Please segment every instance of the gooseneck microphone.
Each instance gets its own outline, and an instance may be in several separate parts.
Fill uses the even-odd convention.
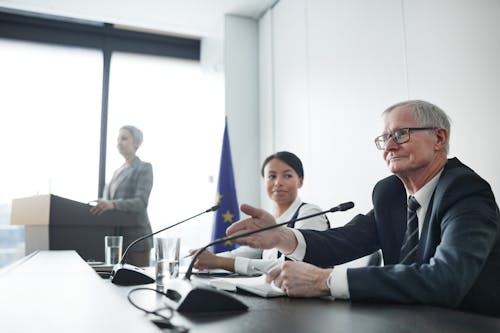
[[[248,236],[265,231],[283,226],[289,223],[303,220],[328,213],[347,210],[354,207],[354,202],[346,202],[327,210],[317,213],[298,218],[250,231],[218,239],[199,249],[193,257],[186,273],[182,279],[172,279],[167,282],[164,287],[168,305],[180,312],[192,313],[203,312],[226,311],[243,311],[247,309],[246,305],[226,292],[218,290],[202,284],[190,281],[191,276],[194,263],[199,255],[210,246]]]
[[[218,239],[212,242],[201,248],[197,251],[193,257],[184,277],[184,278],[189,280],[192,274],[192,270],[195,262],[198,256],[209,247],[218,244],[244,237],[248,236],[265,231],[283,226],[288,224],[322,215],[339,211],[344,211],[350,209],[354,207],[354,202],[345,202],[329,209],[324,211],[293,219],[285,222],[279,223],[265,227],[243,233]]]
[[[183,223],[195,218],[203,214],[215,211],[221,206],[218,204],[206,210],[181,221],[154,232],[141,237],[133,241],[125,250],[119,263],[114,266],[110,276],[112,283],[120,285],[131,285],[146,284],[155,282],[155,279],[143,269],[126,263],[126,258],[129,251],[134,245],[143,240],[153,236],[159,233]]]

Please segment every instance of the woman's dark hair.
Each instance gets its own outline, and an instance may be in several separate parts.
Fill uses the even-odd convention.
[[[304,178],[304,173],[303,166],[301,160],[294,154],[290,152],[286,151],[281,151],[273,154],[267,157],[264,161],[261,168],[261,174],[264,178],[264,171],[265,167],[271,160],[276,159],[282,161],[288,165],[298,174],[299,178]]]

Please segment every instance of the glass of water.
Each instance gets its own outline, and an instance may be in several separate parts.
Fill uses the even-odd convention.
[[[113,265],[118,264],[122,256],[123,236],[105,236],[105,265]]]
[[[155,241],[156,274],[156,282],[158,286],[164,286],[164,279],[174,278],[178,277],[179,273],[179,262],[180,242],[180,238],[176,237],[168,237],[166,238],[156,238]]]

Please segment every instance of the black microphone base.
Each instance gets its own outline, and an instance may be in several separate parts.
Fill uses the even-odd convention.
[[[128,286],[135,285],[149,284],[155,282],[155,279],[143,269],[129,264],[118,264],[114,266],[110,276],[111,282],[118,285]]]
[[[249,307],[234,297],[227,293],[205,285],[199,284],[195,284],[191,281],[186,279],[172,279],[165,282],[163,290],[167,297],[167,304],[179,312],[188,313],[218,312],[227,311],[246,311]]]

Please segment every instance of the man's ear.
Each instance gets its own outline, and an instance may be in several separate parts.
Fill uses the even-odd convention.
[[[436,139],[435,148],[436,150],[440,150],[445,149],[446,144],[448,141],[449,134],[447,130],[444,128],[439,128],[435,130],[436,134]]]

